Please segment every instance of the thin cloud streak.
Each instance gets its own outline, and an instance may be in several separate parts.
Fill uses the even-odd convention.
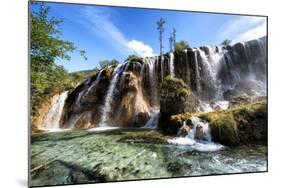
[[[265,22],[260,25],[249,30],[243,33],[239,36],[237,38],[233,39],[233,42],[246,41],[248,41],[252,39],[256,39],[262,37],[266,35],[266,22]]]
[[[141,41],[135,40],[128,40],[127,38],[120,30],[111,20],[111,16],[109,11],[107,11],[91,7],[83,9],[83,13],[85,18],[87,21],[89,27],[94,35],[98,35],[104,38],[115,45],[118,50],[125,55],[134,54],[144,57],[147,56],[151,56],[155,55],[153,52],[153,50],[149,45],[145,44]]]
[[[259,38],[266,35],[266,18],[262,17],[256,17],[245,16],[229,21],[227,24],[223,25],[219,32],[220,40],[228,39],[232,39],[232,43],[247,41],[253,39]]]

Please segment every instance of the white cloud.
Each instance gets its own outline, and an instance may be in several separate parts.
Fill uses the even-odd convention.
[[[87,26],[89,26],[93,33],[101,36],[109,42],[113,44],[112,45],[117,47],[122,53],[128,55],[132,53],[134,53],[138,55],[143,57],[146,56],[152,56],[154,55],[153,50],[149,45],[145,44],[141,41],[133,40],[128,40],[127,38],[120,30],[111,20],[112,16],[111,16],[109,11],[106,11],[106,9],[100,9],[92,7],[90,8],[84,8],[83,12],[87,21]]]
[[[266,24],[265,22],[263,23],[259,26],[253,28],[243,33],[239,36],[234,39],[233,38],[233,42],[245,41],[249,41],[249,40],[258,38],[262,37],[266,35]]]
[[[239,18],[231,20],[231,21],[221,27],[220,32],[220,39],[222,40],[227,38],[232,40],[233,42],[234,43],[242,41],[247,41],[249,40],[258,38],[266,35],[266,18],[264,17],[260,17],[244,16]]]
[[[148,45],[144,44],[142,41],[132,40],[130,41],[126,44],[132,51],[133,51],[138,55],[142,57],[150,57],[155,55],[152,48]]]
[[[90,7],[89,8],[85,8],[84,11],[83,10],[88,25],[94,34],[98,34],[106,39],[111,41],[122,45],[126,44],[126,39],[123,35],[121,31],[110,21],[110,16],[109,12],[105,11],[107,9],[102,9]]]

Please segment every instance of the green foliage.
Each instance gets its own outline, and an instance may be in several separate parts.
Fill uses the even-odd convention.
[[[100,68],[102,68],[102,69],[108,66],[114,65],[112,66],[114,66],[120,63],[116,60],[114,59],[111,60],[103,60],[99,62]]]
[[[238,130],[236,126],[236,122],[235,121],[232,113],[230,112],[210,112],[212,113],[203,114],[199,117],[208,121],[211,128],[212,137],[214,141],[219,142],[225,145],[232,146],[238,145],[240,141],[238,133]]]
[[[160,109],[161,115],[159,121],[159,130],[167,134],[173,135],[177,133],[179,129],[182,125],[180,121],[183,118],[190,113],[184,115],[183,117],[175,117],[175,115],[187,112],[191,112],[190,114],[196,111],[198,104],[198,100],[182,79],[174,78],[176,77],[166,76],[161,84],[160,97]]]
[[[143,58],[133,54],[134,55],[129,55],[126,60],[126,61],[133,62],[133,61],[136,62],[142,62],[143,60]]]
[[[189,95],[188,94],[190,91],[187,87],[183,80],[181,79],[176,78],[171,76],[166,76],[168,77],[165,77],[161,86],[161,97],[164,98],[168,98],[170,96],[174,97],[178,96],[177,97],[183,94]]]
[[[94,75],[99,71],[96,67],[96,69],[88,70],[79,71],[73,72],[69,74],[72,78],[74,80],[80,81],[86,79],[86,78]]]
[[[262,143],[266,142],[267,138],[267,107],[266,102],[258,102],[254,104],[245,104],[240,106],[233,109],[219,111],[200,114],[199,117],[209,122],[211,128],[212,138],[216,141],[229,146],[235,146],[241,143],[241,142],[246,143],[257,142],[257,141]]]
[[[224,41],[220,44],[224,46],[228,46],[233,42],[231,40],[227,39],[223,40]]]
[[[176,53],[181,52],[185,49],[190,48],[189,44],[188,43],[188,42],[181,40],[183,41],[176,42],[175,45],[175,51]]]
[[[175,77],[174,77],[169,76],[165,77],[161,85],[160,98],[161,112],[171,115],[177,114],[185,112],[191,112],[196,111],[197,101],[196,97],[195,96],[192,92],[187,86],[182,79],[175,78]]]
[[[71,56],[67,53],[75,51],[77,49],[72,42],[59,39],[62,33],[59,27],[63,20],[52,17],[49,16],[50,8],[46,7],[44,3],[36,3],[32,2],[32,6],[38,6],[38,11],[31,11],[31,31],[30,35],[31,39],[30,60],[31,80],[31,105],[32,113],[35,113],[40,102],[42,100],[46,97],[53,92],[60,92],[66,89],[72,88],[76,81],[73,79],[80,78],[78,77],[74,78],[70,76],[64,68],[55,64],[55,59],[61,59],[70,60]],[[79,50],[80,54],[86,59],[85,52],[84,50]]]

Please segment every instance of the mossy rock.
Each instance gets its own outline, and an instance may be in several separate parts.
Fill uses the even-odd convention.
[[[195,112],[199,103],[197,98],[187,86],[182,79],[174,78],[176,77],[167,76],[164,80],[161,85],[160,98],[160,110],[161,114],[159,122],[159,129],[166,134],[173,135],[177,134],[178,129],[182,126],[182,122],[184,117],[175,116],[173,115],[189,112],[187,113]],[[188,116],[188,113],[182,116]]]
[[[199,117],[209,122],[209,125],[211,129],[212,140],[216,142],[218,142],[224,145],[231,146],[235,146],[239,144],[240,142],[237,126],[233,116],[232,113],[228,112],[216,113],[218,112],[211,112],[213,113],[203,114]]]
[[[196,115],[196,113],[193,113],[188,112],[184,113],[175,115],[172,115],[170,119],[172,119],[170,120],[176,123],[182,123],[182,122],[190,120],[191,117]]]
[[[248,143],[252,143],[267,144],[267,104],[264,102],[257,102],[256,104],[250,105],[244,105],[239,108],[235,109],[232,110],[233,115],[236,122],[238,126],[239,131],[239,135],[242,142],[246,144]]]
[[[231,146],[235,146],[243,144],[267,144],[267,105],[265,101],[260,101],[254,104],[245,104],[236,108],[232,109],[206,113],[200,114],[199,117],[209,122],[210,127],[213,141],[218,142],[224,145]]]
[[[160,110],[162,114],[168,115],[172,115],[181,113],[186,112],[192,112],[196,111],[198,104],[198,100],[194,94],[192,93],[191,89],[187,87],[187,86],[182,79],[174,78],[176,77],[167,76],[164,80],[161,85],[160,98]]]
[[[141,132],[134,135],[128,135],[120,139],[118,142],[129,143],[129,144],[136,143],[141,143],[143,144],[148,143],[146,144],[154,143],[161,144],[165,144],[169,143],[167,141],[169,137],[161,134],[161,133],[153,131],[149,131],[151,132]]]

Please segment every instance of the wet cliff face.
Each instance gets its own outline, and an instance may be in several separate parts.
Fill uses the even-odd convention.
[[[106,126],[114,126],[123,127],[132,126],[139,127],[144,125],[149,118],[152,109],[151,102],[152,102],[147,89],[149,81],[146,81],[142,74],[144,70],[143,65],[142,67],[143,62],[130,62],[119,66],[120,71],[116,71],[117,67],[108,67],[102,70],[96,75],[88,79],[77,87],[69,96],[66,101],[61,121],[62,128],[90,128],[104,126],[102,124],[106,123]]]
[[[31,117],[31,130],[32,132],[36,132],[40,130],[38,129],[43,129],[45,128],[44,125],[45,116],[47,115],[52,106],[53,106],[59,95],[57,93],[49,98],[49,100],[47,100],[43,103],[41,104],[38,110],[38,114]]]
[[[182,79],[186,85],[196,96],[198,100],[210,103],[214,101],[223,100],[229,100],[244,93],[251,95],[266,95],[266,80],[267,76],[266,49],[266,37],[260,39],[251,41],[244,43],[238,43],[232,46],[225,47],[211,46],[205,46],[198,48],[191,48],[181,52],[164,54],[160,57],[145,58],[141,61],[126,62],[114,67],[107,67],[94,76],[90,77],[78,86],[69,94],[64,106],[60,123],[61,128],[86,128],[106,126],[117,126],[122,127],[133,126],[137,127],[144,126],[152,114],[159,110],[160,102],[161,84],[166,76],[170,76]]]
[[[218,79],[221,81],[222,89],[224,96],[227,99],[235,97],[242,93],[246,93],[250,95],[256,94],[261,95],[266,95],[267,63],[266,64],[267,55],[266,42],[266,38],[262,38],[258,40],[253,40],[246,43],[236,43],[233,47],[228,49],[224,56],[223,60],[218,73]]]

